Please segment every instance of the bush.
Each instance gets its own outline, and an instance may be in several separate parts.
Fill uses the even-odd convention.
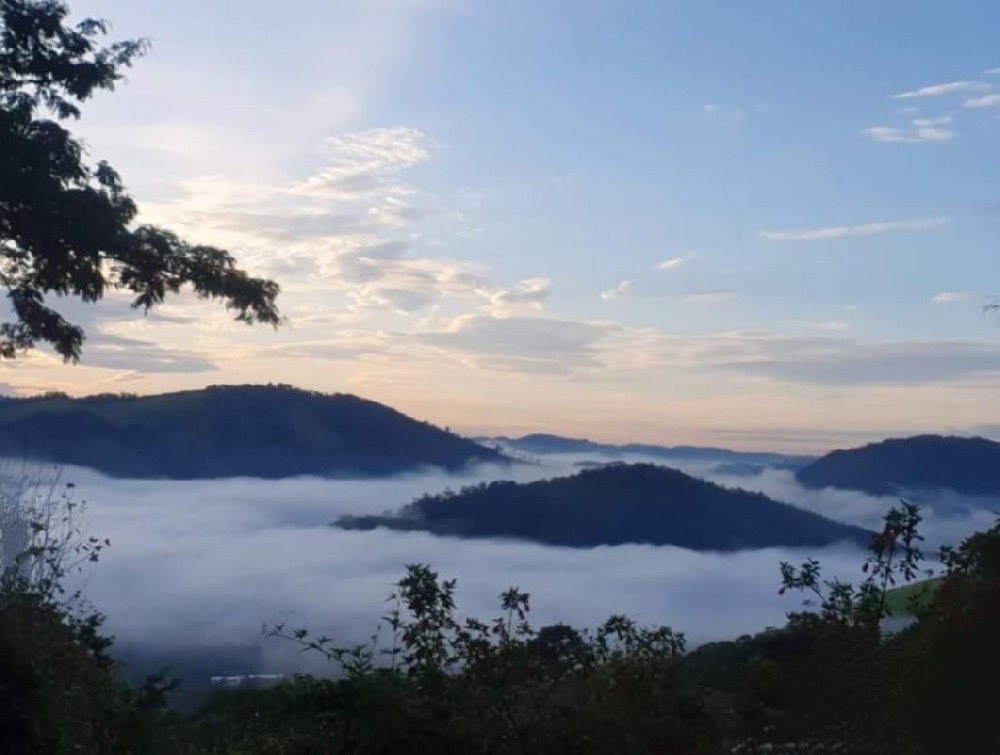
[[[95,560],[106,543],[85,537],[77,525],[80,508],[71,497],[72,487],[45,481],[44,475],[6,475],[0,491],[0,630],[0,741],[4,755],[41,754],[154,753],[163,742],[160,711],[167,687],[157,678],[137,690],[120,683],[108,652],[112,641],[100,632],[104,617],[80,604],[79,596],[63,594],[62,581],[70,570]]]

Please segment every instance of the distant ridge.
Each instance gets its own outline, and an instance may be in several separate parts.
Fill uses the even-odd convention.
[[[328,395],[281,385],[222,386],[151,396],[101,395],[75,399],[54,393],[36,398],[0,398],[0,455],[90,467],[113,477],[199,479],[239,476],[278,478],[302,475],[383,476],[432,466],[454,471],[474,462],[504,462],[504,455],[425,422],[418,421],[384,405],[347,394]]]
[[[530,483],[497,482],[469,487],[455,493],[423,496],[393,515],[343,517],[334,524],[344,529],[363,530],[383,528],[468,538],[512,538],[559,546],[582,547],[629,544],[672,545],[697,550],[727,551],[771,547],[819,547],[842,541],[868,546],[870,533],[773,500],[761,494],[722,487],[669,468],[650,464],[614,464],[579,472],[572,476]]]
[[[796,477],[802,485],[812,488],[832,487],[859,491],[875,495],[894,495],[911,491],[932,491],[949,490],[963,495],[976,497],[1000,495],[1000,443],[983,438],[933,435],[920,435],[911,437],[890,439],[852,449],[834,451],[797,471]]]
[[[541,455],[567,453],[596,453],[613,456],[637,455],[670,461],[698,461],[779,467],[789,469],[796,469],[814,461],[816,457],[765,452],[745,452],[722,448],[685,445],[671,446],[632,443],[624,444],[608,444],[544,433],[536,433],[514,438],[501,436],[493,438],[477,438],[477,442],[512,449],[523,453]]]

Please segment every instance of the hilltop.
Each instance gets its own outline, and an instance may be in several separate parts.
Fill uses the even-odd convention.
[[[890,439],[853,449],[834,451],[797,471],[796,476],[800,484],[814,489],[828,487],[856,490],[874,495],[895,495],[912,491],[936,491],[947,490],[973,497],[1000,495],[1000,443],[977,437],[922,435],[906,438]]]
[[[676,546],[698,550],[731,550],[785,546],[821,546],[844,540],[868,545],[870,534],[861,529],[841,524],[756,493],[726,488],[666,467],[649,464],[617,464],[582,471],[572,476],[530,483],[496,482],[469,487],[454,493],[423,496],[393,515],[343,517],[335,524],[345,529],[368,530],[380,527],[470,538],[514,538],[558,546],[587,547],[633,543]]]
[[[152,396],[102,395],[80,398],[51,393],[37,398],[0,398],[0,456],[85,466],[115,477],[193,479],[245,476],[273,479],[301,475],[382,476],[431,466],[455,470],[474,462],[504,462],[504,455],[425,422],[417,421],[385,405],[347,394],[321,394],[278,385],[221,386]]]

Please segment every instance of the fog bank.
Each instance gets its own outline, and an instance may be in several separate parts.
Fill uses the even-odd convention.
[[[429,471],[388,480],[352,481],[305,478],[272,481],[245,479],[188,482],[109,479],[87,469],[63,469],[63,479],[74,482],[76,498],[86,499],[88,532],[113,542],[100,561],[86,572],[84,590],[91,602],[108,616],[108,628],[120,641],[175,645],[258,643],[263,624],[304,625],[347,642],[366,639],[376,628],[390,590],[410,563],[429,563],[444,577],[457,577],[460,613],[488,618],[497,612],[497,594],[514,585],[531,594],[535,625],[559,621],[592,627],[614,613],[626,613],[644,624],[666,624],[686,633],[692,643],[728,638],[783,623],[785,613],[798,607],[797,596],[779,596],[778,562],[818,558],[829,575],[858,581],[865,553],[851,546],[816,549],[771,549],[724,554],[635,545],[578,550],[515,542],[445,539],[423,533],[342,531],[328,525],[339,516],[393,510],[421,494],[491,479],[540,479],[574,472],[581,457],[547,457],[542,465],[500,469],[484,467],[459,476]],[[690,465],[687,470],[729,485],[746,487],[840,520],[874,528],[885,509],[895,501],[841,491],[807,491],[798,486],[789,472],[769,470],[752,477],[727,478]],[[929,511],[925,529],[930,541],[951,540],[990,524],[993,514],[968,508],[946,517]],[[263,665],[282,667],[286,653],[280,650]]]

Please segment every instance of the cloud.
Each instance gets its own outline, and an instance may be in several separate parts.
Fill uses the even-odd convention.
[[[735,300],[738,296],[738,292],[731,289],[719,289],[715,290],[693,292],[685,294],[683,298],[686,302],[707,304],[720,303]]]
[[[149,341],[114,335],[104,332],[87,341],[81,361],[82,365],[107,369],[136,371],[146,373],[199,373],[218,370],[216,363],[204,355],[187,350],[166,348]]]
[[[963,107],[972,109],[985,108],[1000,106],[1000,94],[992,94],[968,99],[963,102]]]
[[[740,108],[716,104],[717,103],[708,103],[703,106],[703,112],[710,117],[718,119],[725,119],[729,121],[736,122],[744,120],[747,115],[746,111]]]
[[[326,140],[321,153],[322,165],[302,178],[258,185],[208,177],[186,181],[181,199],[154,207],[158,219],[214,243],[240,249],[240,261],[258,273],[278,278],[284,289],[332,306],[330,293],[341,294],[335,305],[342,307],[345,298],[353,315],[384,312],[408,315],[433,307],[448,298],[480,302],[485,299],[490,312],[502,314],[541,310],[551,288],[546,280],[528,278],[510,290],[493,284],[477,264],[431,253],[443,233],[458,233],[464,226],[461,207],[468,204],[468,196],[428,201],[404,175],[431,158],[432,143],[425,133],[407,126],[392,126],[339,135]],[[425,237],[421,225],[430,226],[437,237]]]
[[[675,257],[667,259],[655,265],[655,269],[665,271],[674,270],[686,264],[690,259],[690,255],[684,255],[686,256]]]
[[[898,231],[919,231],[939,228],[949,223],[948,218],[940,217],[906,221],[878,222],[848,226],[836,226],[799,230],[763,231],[757,235],[766,241],[821,241],[855,237],[863,237]]]
[[[562,374],[597,364],[598,343],[611,331],[608,326],[538,317],[495,317],[479,315],[464,315],[456,318],[442,330],[413,334],[413,338],[426,344],[464,355],[480,365],[512,371]]]
[[[599,346],[601,362],[607,365],[625,364],[648,375],[662,369],[677,375],[681,369],[701,376],[714,372],[763,378],[776,383],[790,383],[817,386],[911,386],[967,381],[982,378],[993,381],[1000,376],[1000,342],[948,341],[864,341],[833,335],[792,335],[771,331],[733,331],[694,336],[673,335],[654,329],[621,328],[609,331]],[[641,363],[628,358],[632,355],[641,356]]]
[[[943,96],[976,92],[987,91],[992,88],[989,83],[971,80],[962,80],[926,86],[918,89],[893,95],[893,99],[902,99]]]
[[[488,299],[490,312],[496,315],[512,314],[525,310],[541,311],[551,292],[551,283],[548,279],[540,278],[531,278],[520,281],[513,289],[482,290],[481,294]]]
[[[881,126],[872,127],[865,129],[865,133],[875,141],[891,143],[937,143],[949,141],[955,138],[957,134],[953,129],[943,127],[952,122],[950,115],[937,118],[916,118],[911,120],[909,126],[905,128]]]
[[[969,301],[973,296],[968,292],[952,291],[946,291],[935,294],[932,298],[932,301],[936,303],[952,303]]]
[[[470,264],[445,258],[383,258],[367,256],[362,248],[358,253],[342,255],[334,260],[326,275],[345,286],[349,298],[356,308],[386,310],[404,313],[414,312],[447,296],[462,297],[476,297],[489,287]]]
[[[401,125],[344,134],[327,139],[321,152],[322,165],[302,179],[262,182],[238,181],[216,176],[201,176],[181,182],[182,195],[172,201],[149,204],[143,208],[153,220],[177,226],[203,241],[247,248],[251,257],[274,258],[276,242],[281,242],[281,259],[290,253],[320,255],[352,246],[371,246],[386,240],[385,234],[403,229],[420,216],[420,209],[412,204],[417,190],[402,178],[403,173],[427,160],[430,154],[429,140],[422,132]]]
[[[822,454],[837,448],[850,447],[901,435],[896,429],[877,430],[809,428],[789,427],[757,427],[746,429],[735,429],[728,427],[715,427],[708,430],[709,435],[717,439],[713,442],[721,445],[750,443],[757,447],[765,447],[776,449],[795,447],[798,453],[803,453],[802,449],[812,449],[804,453]]]
[[[512,584],[532,594],[532,620],[536,626],[560,621],[592,628],[614,613],[625,613],[643,624],[667,624],[687,634],[693,644],[724,639],[783,623],[785,612],[799,608],[798,600],[777,596],[779,562],[818,558],[826,576],[858,582],[865,553],[855,548],[771,549],[724,554],[700,553],[672,547],[630,546],[572,549],[506,541],[444,539],[421,533],[340,531],[326,525],[343,514],[374,514],[403,505],[419,495],[496,479],[536,480],[568,474],[579,457],[565,457],[503,470],[482,466],[462,475],[426,473],[372,481],[326,480],[311,478],[280,480],[234,479],[192,482],[112,480],[85,469],[64,469],[63,479],[75,483],[78,496],[88,501],[86,525],[89,534],[111,540],[113,546],[78,580],[88,599],[107,616],[107,628],[122,644],[139,642],[174,648],[197,645],[259,644],[261,625],[282,622],[330,634],[343,643],[367,640],[384,612],[386,595],[410,563],[428,563],[443,576],[457,578],[460,614],[488,619],[498,613],[497,596]],[[874,526],[891,501],[852,492],[802,490],[787,473],[767,471],[755,477],[729,478],[691,467],[721,481],[761,491],[804,508],[865,526]],[[929,510],[921,531],[928,536],[927,549],[989,524],[990,515],[958,508],[955,516],[943,517]],[[301,655],[262,647],[259,661],[265,671],[298,671]]]
[[[994,67],[996,68],[991,68],[984,71],[984,75],[1000,75],[1000,67]]]
[[[947,382],[987,375],[1000,376],[1000,344],[953,341],[935,342],[892,342],[870,343],[833,338],[802,339],[765,336],[747,336],[729,341],[709,342],[704,351],[705,365],[732,371],[763,376],[786,382],[826,385],[910,385]]]
[[[619,284],[612,288],[601,293],[600,298],[605,301],[613,301],[623,297],[632,290],[633,280],[622,280]]]
[[[108,617],[109,629],[123,641],[174,644],[256,642],[261,623],[302,623],[346,641],[366,639],[383,613],[385,597],[408,563],[429,563],[443,575],[459,578],[459,606],[466,615],[489,617],[497,612],[496,596],[510,584],[519,584],[533,596],[533,620],[539,623],[562,621],[593,627],[612,613],[625,612],[644,623],[671,623],[697,641],[722,638],[780,623],[792,604],[776,596],[779,561],[804,559],[805,552],[777,549],[724,555],[701,554],[681,549],[632,546],[578,550],[504,541],[443,539],[421,533],[345,532],[326,525],[342,514],[375,513],[400,506],[423,493],[496,478],[540,479],[570,472],[568,463],[512,470],[478,469],[464,477],[427,473],[368,483],[311,479],[269,481],[238,479],[195,483],[111,481],[86,470],[68,470],[64,475],[89,502],[89,530],[114,543],[88,577],[86,594]],[[863,559],[852,549],[814,549],[833,571],[855,575]]]
[[[836,319],[828,320],[794,320],[790,324],[802,326],[812,329],[827,331],[843,331],[851,329],[851,324],[847,321]]]
[[[324,146],[329,163],[327,167],[304,181],[289,187],[288,191],[326,200],[351,201],[389,197],[396,200],[413,192],[409,187],[394,180],[394,176],[401,171],[415,166],[427,160],[429,153],[426,135],[419,130],[407,127],[372,128],[362,132],[329,138]]]
[[[717,482],[763,493],[777,500],[791,502],[800,507],[839,521],[844,521],[870,529],[878,528],[885,513],[891,508],[899,504],[899,496],[871,496],[856,491],[835,489],[813,490],[804,488],[795,481],[793,473],[784,470],[766,469],[756,476],[732,477],[706,470],[704,476]],[[922,545],[928,556],[941,545],[955,543],[974,532],[989,528],[995,517],[982,500],[965,498],[956,494],[942,493],[931,495],[914,491],[906,498],[911,502],[920,505],[922,510],[921,533],[927,538]],[[698,470],[688,469],[692,474]]]

